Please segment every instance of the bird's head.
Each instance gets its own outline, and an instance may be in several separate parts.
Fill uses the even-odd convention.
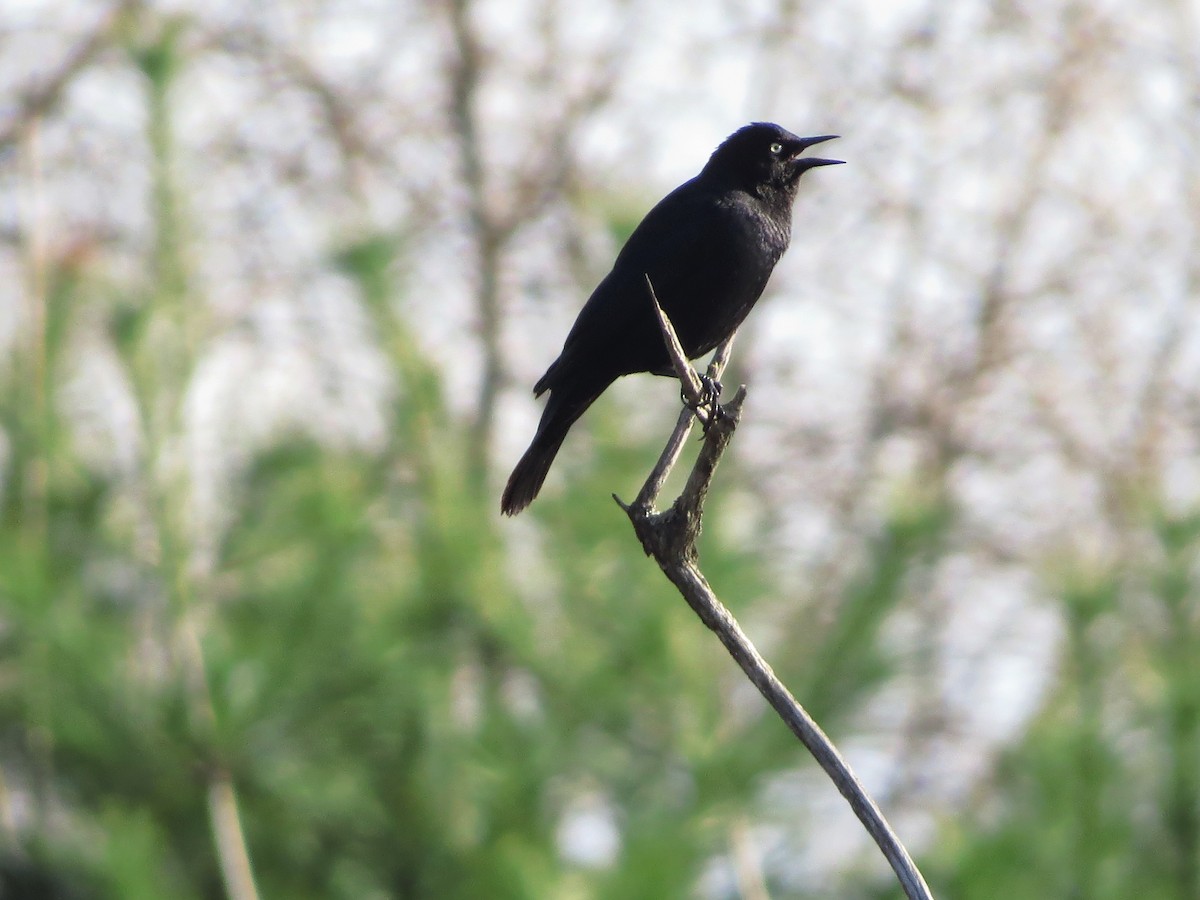
[[[833,139],[837,135],[825,135],[802,138],[773,123],[752,123],[732,134],[715,150],[702,172],[703,176],[720,178],[752,192],[758,193],[765,189],[793,196],[798,182],[803,173],[815,167],[840,164],[844,161],[802,156],[803,151],[812,146]]]

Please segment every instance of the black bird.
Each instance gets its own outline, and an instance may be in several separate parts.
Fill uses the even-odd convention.
[[[559,356],[534,386],[535,396],[551,392],[534,439],[512,473],[503,494],[501,508],[508,516],[520,512],[535,498],[570,427],[613,381],[623,375],[640,372],[669,375],[674,373],[653,310],[646,282],[648,276],[660,303],[673,324],[689,360],[710,351],[736,330],[762,293],[776,263],[790,244],[792,208],[801,175],[810,169],[843,161],[800,156],[805,149],[836,137],[832,135],[801,138],[772,123],[752,123],[732,134],[715,150],[701,172],[663,198],[637,226],[618,255],[610,273],[598,284],[570,331]]]

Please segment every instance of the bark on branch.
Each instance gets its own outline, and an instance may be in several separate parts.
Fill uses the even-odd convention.
[[[627,505],[614,495],[614,499],[625,510],[647,555],[652,557],[706,626],[713,630],[749,679],[827,773],[884,854],[909,900],[932,900],[931,893],[916,865],[835,746],[786,688],[712,590],[698,567],[697,540],[701,532],[703,505],[718,463],[738,424],[746,391],[741,385],[727,404],[712,402],[705,426],[704,443],[683,491],[668,509],[658,512],[654,506],[703,402],[701,381],[685,357],[671,323],[662,310],[647,277],[648,293],[657,313],[666,345],[684,387],[685,407],[670,440],[635,501]],[[729,358],[732,336],[717,349],[706,375],[715,384]]]

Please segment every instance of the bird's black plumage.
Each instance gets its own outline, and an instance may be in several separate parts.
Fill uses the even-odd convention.
[[[670,193],[647,214],[620,251],[609,274],[596,287],[567,336],[561,353],[534,387],[535,396],[550,391],[534,440],[515,468],[502,496],[502,512],[513,516],[534,500],[570,427],[617,377],[638,372],[673,374],[646,285],[647,275],[689,358],[695,358],[713,349],[736,330],[762,293],[775,265],[790,243],[792,207],[801,174],[809,169],[841,161],[799,156],[805,149],[836,136],[801,138],[772,123],[753,123],[735,132],[717,148],[699,174]]]

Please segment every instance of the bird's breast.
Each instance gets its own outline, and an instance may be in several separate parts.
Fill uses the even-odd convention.
[[[660,301],[676,326],[682,343],[690,358],[706,353],[736,330],[761,295],[776,264],[787,247],[790,236],[790,222],[781,223],[755,209],[735,205],[726,215],[717,217],[703,240],[698,241],[694,255],[685,266],[665,267],[660,277],[665,289],[660,292]]]

